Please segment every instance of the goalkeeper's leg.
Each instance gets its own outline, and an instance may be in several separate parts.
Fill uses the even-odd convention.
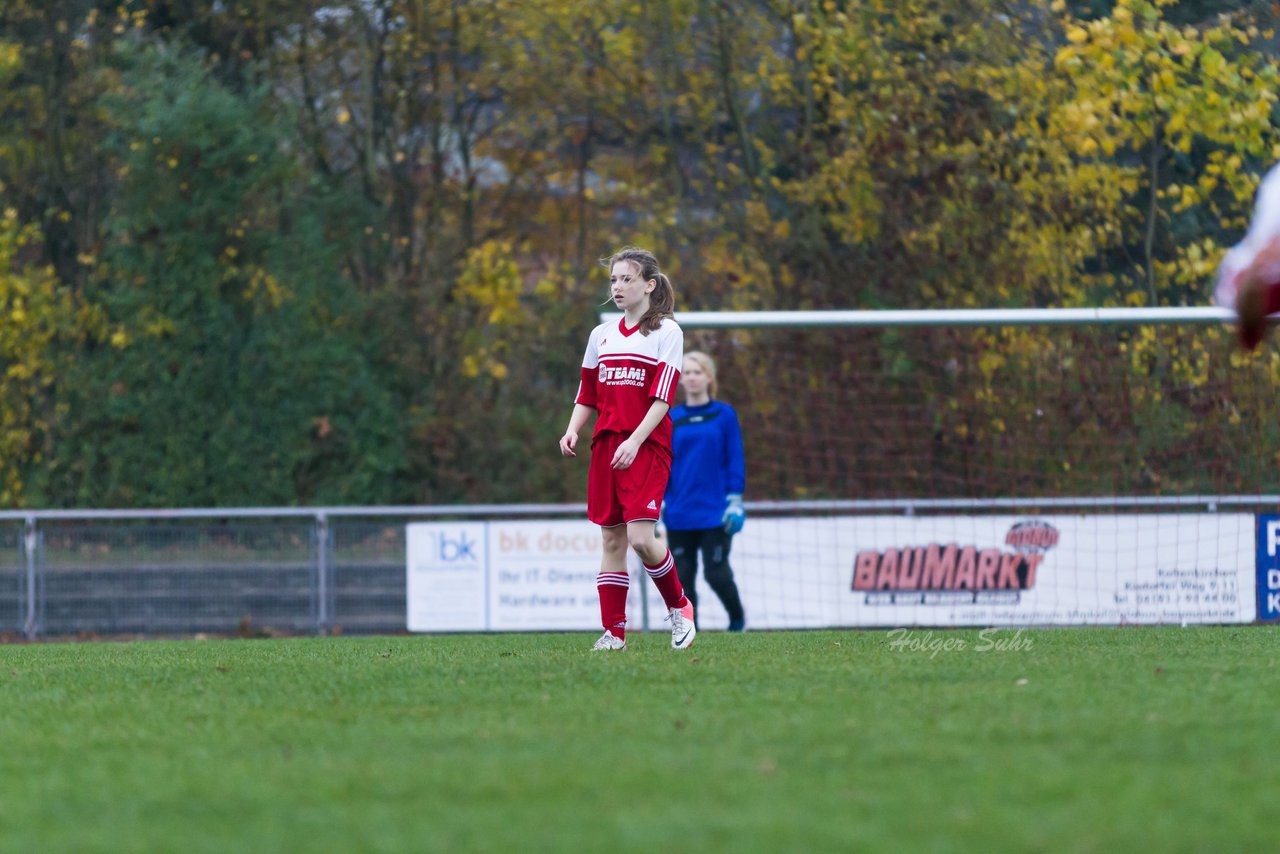
[[[741,631],[745,626],[745,616],[738,589],[728,560],[732,537],[721,528],[704,531],[702,550],[704,570],[707,581],[723,604],[728,614],[730,631]]]
[[[667,536],[670,550],[675,562],[677,574],[685,595],[694,606],[696,619],[697,600],[696,593],[696,576],[697,572],[699,531],[675,531],[668,529]]]

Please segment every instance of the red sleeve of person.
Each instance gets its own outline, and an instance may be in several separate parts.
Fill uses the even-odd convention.
[[[1220,306],[1235,309],[1239,319],[1238,332],[1241,345],[1248,350],[1256,348],[1266,334],[1267,316],[1280,311],[1280,165],[1272,167],[1262,180],[1257,193],[1253,215],[1246,236],[1227,252],[1219,268],[1217,284],[1214,293],[1214,302]]]

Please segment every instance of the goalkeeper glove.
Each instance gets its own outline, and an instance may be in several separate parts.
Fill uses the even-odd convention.
[[[742,501],[742,496],[738,494],[729,494],[726,499],[726,506],[722,518],[722,524],[725,532],[732,536],[742,530],[746,516]]]

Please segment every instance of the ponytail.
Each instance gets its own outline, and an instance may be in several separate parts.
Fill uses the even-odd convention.
[[[673,286],[667,276],[661,272],[657,272],[652,278],[656,280],[657,286],[650,295],[650,308],[641,319],[640,325],[645,334],[658,330],[665,319],[670,318],[674,319],[675,295]]]

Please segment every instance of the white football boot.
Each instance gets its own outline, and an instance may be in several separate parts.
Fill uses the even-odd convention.
[[[668,618],[672,625],[672,639],[671,644],[673,649],[687,649],[693,645],[697,632],[695,625],[693,604],[686,598],[686,604],[681,608],[670,608]]]
[[[615,636],[609,631],[605,631],[603,635],[596,641],[592,649],[596,651],[619,651],[627,649],[626,641]]]

